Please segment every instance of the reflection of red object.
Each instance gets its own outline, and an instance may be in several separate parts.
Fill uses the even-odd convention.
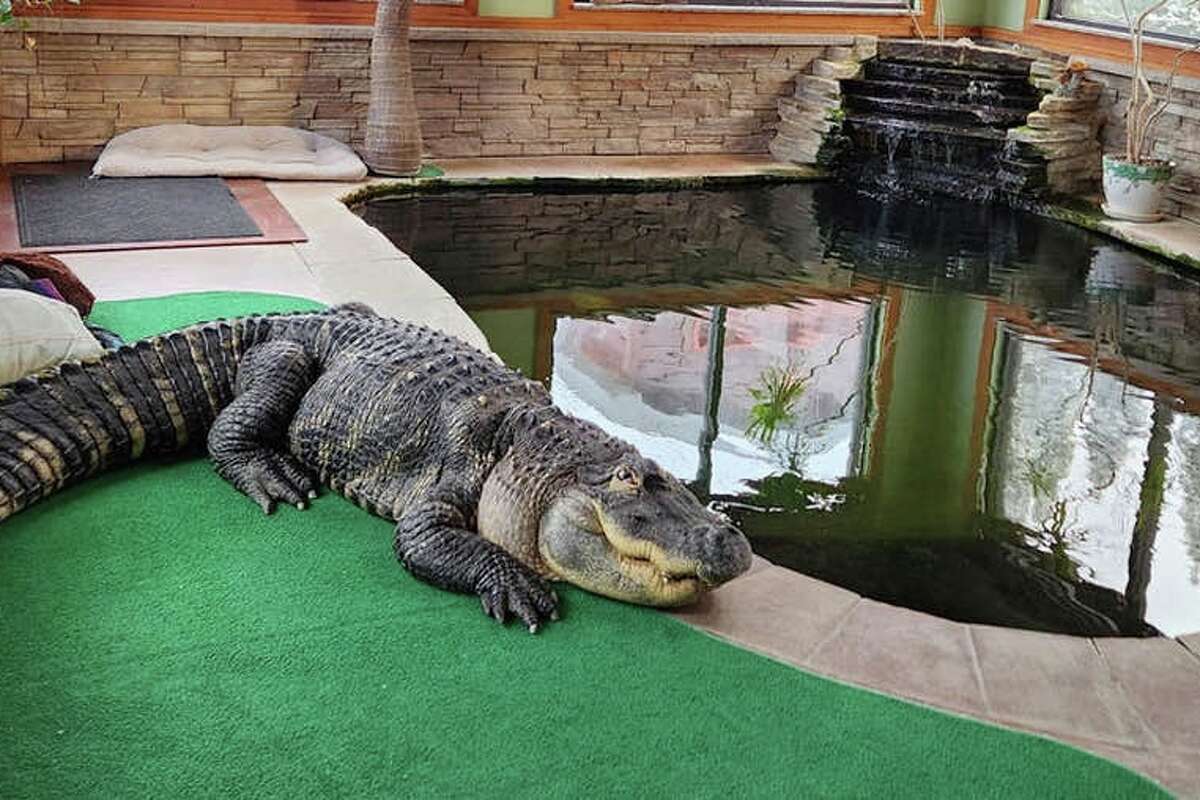
[[[616,318],[606,321],[562,319],[555,345],[556,357],[564,357],[598,379],[624,386],[642,396],[645,402],[668,413],[683,412],[699,413],[703,406],[704,380],[711,329],[707,318],[666,311],[649,320]],[[766,368],[794,366],[806,370],[829,358],[837,344],[859,331],[870,306],[861,303],[820,300],[800,304],[729,310],[726,317],[722,413],[744,414],[753,402],[748,390],[758,385]],[[817,403],[817,394],[845,397],[853,392],[859,377],[859,347],[844,348],[834,364],[820,369],[808,401]]]

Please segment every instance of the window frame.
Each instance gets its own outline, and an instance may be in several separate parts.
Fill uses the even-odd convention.
[[[796,12],[855,15],[872,14],[909,14],[913,7],[913,0],[880,0],[876,2],[869,0],[761,0],[757,2],[747,2],[743,0],[610,0],[598,2],[591,0],[573,0],[572,7],[581,10],[615,10],[648,11],[657,10],[712,11],[742,13],[769,12],[783,13]]]
[[[1068,0],[1051,0],[1047,15],[1048,21],[1059,22],[1116,34],[1128,38],[1129,32],[1125,25],[1108,23],[1067,15],[1062,12],[1063,4]],[[1148,27],[1145,32],[1147,40],[1176,45],[1190,46],[1200,42],[1200,33],[1194,36],[1163,32]]]

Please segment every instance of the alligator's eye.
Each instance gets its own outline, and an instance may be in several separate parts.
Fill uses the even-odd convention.
[[[623,488],[632,489],[637,489],[640,485],[640,481],[639,477],[635,471],[626,465],[621,465],[614,471],[613,478],[614,485],[619,485]]]

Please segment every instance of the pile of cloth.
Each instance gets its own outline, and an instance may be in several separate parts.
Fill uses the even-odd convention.
[[[65,263],[49,255],[33,253],[0,253],[0,386],[67,360],[80,360],[95,356],[123,343],[117,335],[103,328],[88,324],[84,318],[91,312],[95,296]]]

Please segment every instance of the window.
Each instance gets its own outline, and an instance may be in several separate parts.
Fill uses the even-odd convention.
[[[776,8],[787,9],[797,8],[851,13],[884,10],[894,11],[910,9],[909,0],[575,0],[575,5],[589,5],[606,8],[619,5],[679,5],[768,9]]]
[[[1053,0],[1051,7],[1051,19],[1094,25],[1124,31],[1126,26],[1121,0]],[[1148,19],[1146,31],[1169,38],[1192,40],[1200,39],[1200,5],[1182,0],[1172,0]],[[1131,14],[1135,16],[1151,5],[1154,0],[1126,0]]]
[[[678,3],[690,5],[716,5],[762,7],[795,7],[828,9],[842,11],[854,11],[884,9],[908,9],[908,2],[894,0],[672,0]]]

